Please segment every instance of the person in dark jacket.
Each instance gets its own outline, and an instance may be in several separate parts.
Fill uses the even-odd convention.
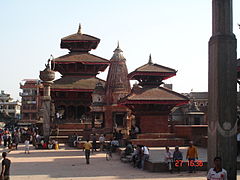
[[[173,157],[174,165],[178,172],[180,173],[180,168],[182,165],[183,156],[181,150],[180,152],[178,145],[177,147],[176,145],[175,150],[173,154]]]
[[[11,161],[7,158],[5,157],[7,157],[7,153],[5,152],[3,152],[2,155],[3,159],[2,162],[2,167],[1,176],[0,176],[2,180],[9,180],[10,178],[10,169]]]

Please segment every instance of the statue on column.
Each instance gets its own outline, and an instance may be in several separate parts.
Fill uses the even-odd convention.
[[[44,87],[44,89],[42,101],[42,106],[41,110],[43,119],[43,135],[46,141],[47,139],[48,141],[50,134],[50,126],[52,114],[53,110],[50,109],[52,109],[50,91],[50,87],[53,82],[53,81],[55,78],[55,73],[49,63],[54,64],[54,58],[53,58],[51,54],[51,59],[48,59],[48,63],[46,64],[45,65],[45,69],[42,71],[40,71],[40,75],[39,76],[42,81],[42,83]],[[53,63],[51,63],[52,61]]]

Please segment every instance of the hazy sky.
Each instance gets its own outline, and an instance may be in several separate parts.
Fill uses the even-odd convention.
[[[34,0],[4,0],[0,1],[0,50],[1,54],[0,83],[0,89],[9,93],[15,98],[20,99],[18,95],[20,91],[19,84],[23,79],[38,78],[40,70],[44,69],[44,65],[51,54],[56,57],[66,54],[69,50],[60,49],[60,39],[66,36],[77,32],[78,24],[82,23],[82,32],[100,38],[101,42],[96,50],[92,50],[91,53],[110,60],[118,40],[125,56],[129,72],[146,63],[151,52],[153,62],[178,70],[177,75],[166,82],[173,83],[173,90],[180,92],[201,91],[207,91],[208,61],[208,41],[211,35],[211,0],[119,0]],[[234,8],[234,17],[233,26],[236,37],[240,39],[240,31],[237,25],[240,21],[240,0],[233,0]],[[106,78],[107,70],[98,77]]]

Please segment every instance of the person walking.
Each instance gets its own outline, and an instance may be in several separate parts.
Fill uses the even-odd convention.
[[[96,153],[97,149],[97,138],[95,132],[92,137],[92,144],[93,148],[92,149],[92,154],[94,150]]]
[[[92,147],[92,145],[89,141],[88,139],[87,142],[83,145],[83,149],[85,152],[86,164],[90,164],[90,151]]]
[[[8,146],[7,145],[7,135],[6,131],[4,131],[3,138],[4,143],[4,147]]]
[[[121,130],[119,130],[118,134],[117,132],[116,140],[118,140],[120,147],[123,147],[123,135]]]
[[[10,178],[10,169],[11,161],[7,158],[7,154],[8,153],[4,152],[3,151],[2,156],[3,157],[2,164],[1,179],[4,180],[9,180]]]
[[[187,152],[186,159],[188,159],[189,163],[188,161],[189,167],[189,173],[196,172],[195,162],[196,158],[197,160],[198,158],[197,148],[193,145],[193,141],[191,141],[190,140],[189,145]]]
[[[148,147],[144,146],[142,146],[141,151],[142,149],[142,154],[141,165],[141,169],[144,170],[144,167],[145,161],[149,159],[150,153]]]
[[[24,145],[25,143],[25,155],[28,151],[28,154],[30,154],[29,149],[29,145],[30,141],[27,139],[29,138],[26,139]]]
[[[178,145],[177,147],[176,145],[175,150],[173,154],[173,159],[176,170],[177,168],[178,173],[180,173],[180,168],[182,163],[183,157],[181,150],[180,152]]]
[[[15,132],[14,135],[14,141],[16,149],[17,150],[18,149],[18,145],[20,140],[18,132]]]
[[[227,172],[226,170],[222,168],[222,161],[221,157],[215,157],[214,159],[214,163],[215,167],[210,169],[207,176],[207,180],[227,180]]]
[[[12,137],[10,132],[8,130],[7,137],[7,145],[10,150],[11,150],[12,146]]]
[[[99,138],[100,147],[100,151],[103,151],[105,140],[105,136],[101,134]]]

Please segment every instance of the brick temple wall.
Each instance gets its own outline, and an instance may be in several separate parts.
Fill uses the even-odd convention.
[[[140,120],[140,126],[142,133],[162,133],[169,132],[168,123],[168,115],[145,115],[141,115]]]

